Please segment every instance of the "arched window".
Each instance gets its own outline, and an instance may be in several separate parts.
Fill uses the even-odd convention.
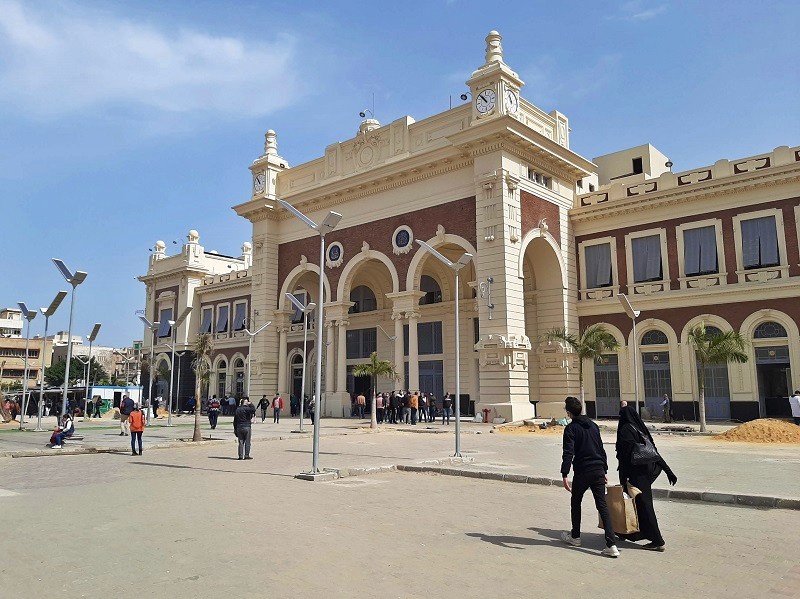
[[[219,398],[224,398],[226,395],[226,372],[227,364],[225,360],[221,360],[217,366],[217,393]]]
[[[716,337],[721,336],[722,332],[718,327],[711,325],[707,325],[709,326],[705,326],[705,331],[707,336],[710,337]]]
[[[425,305],[437,303],[442,303],[442,293],[441,288],[435,279],[427,275],[422,275],[420,282],[420,291],[426,294],[419,299],[419,305]]]
[[[647,332],[642,336],[641,345],[664,345],[668,344],[668,339],[665,333],[659,330],[654,329]]]
[[[784,338],[788,337],[786,329],[779,323],[772,321],[767,321],[757,326],[752,337],[759,339]]]
[[[236,396],[240,398],[245,394],[244,383],[244,362],[241,358],[237,358],[233,365],[234,370],[235,392]]]
[[[350,294],[350,301],[355,303],[350,307],[349,312],[350,314],[354,314],[378,310],[376,296],[370,288],[364,285],[361,285],[354,288]]]

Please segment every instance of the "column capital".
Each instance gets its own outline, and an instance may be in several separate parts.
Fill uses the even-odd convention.
[[[407,319],[419,319],[421,315],[419,311],[411,310],[412,311],[408,311],[404,314]]]
[[[345,329],[348,325],[349,327],[350,321],[345,318],[341,318],[336,320],[336,326],[341,327],[345,327]]]
[[[419,304],[419,300],[426,294],[424,292],[415,290],[386,294],[386,297],[392,301],[393,306],[393,318],[395,313],[403,313],[416,310]]]

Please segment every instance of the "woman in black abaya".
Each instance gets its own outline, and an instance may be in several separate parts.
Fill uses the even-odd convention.
[[[639,522],[640,532],[628,535],[618,535],[629,541],[650,540],[643,548],[663,552],[665,543],[660,531],[653,504],[652,484],[664,470],[671,485],[676,485],[677,478],[663,459],[659,458],[659,462],[643,465],[632,465],[631,456],[635,444],[644,442],[645,437],[655,444],[650,433],[639,415],[633,407],[625,406],[620,411],[616,445],[620,482],[625,490],[629,484],[641,490],[641,494],[636,497],[636,505]]]

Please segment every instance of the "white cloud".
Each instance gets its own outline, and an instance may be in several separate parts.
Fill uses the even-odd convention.
[[[620,9],[619,19],[630,21],[639,22],[653,19],[660,14],[667,10],[667,4],[657,4],[650,0],[632,0],[623,4]]]
[[[97,109],[121,107],[154,113],[210,113],[220,117],[252,117],[267,114],[296,100],[301,90],[294,68],[295,42],[292,36],[283,33],[267,43],[211,35],[186,29],[171,31],[105,14],[84,13],[78,16],[48,4],[24,4],[16,0],[0,0],[0,104],[30,115],[52,117]]]

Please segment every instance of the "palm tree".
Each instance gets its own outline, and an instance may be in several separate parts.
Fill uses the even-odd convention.
[[[194,358],[192,364],[196,379],[195,386],[195,414],[194,429],[192,441],[194,442],[202,440],[200,425],[201,399],[203,388],[208,383],[210,376],[210,362],[213,349],[213,335],[206,333],[199,335],[194,344]]]
[[[733,330],[721,333],[714,330],[707,330],[703,324],[691,327],[688,333],[688,340],[694,349],[698,367],[700,431],[706,432],[705,399],[704,387],[705,383],[705,370],[707,366],[712,364],[745,363],[749,360],[745,350],[746,341],[741,334]]]
[[[377,428],[376,406],[377,382],[378,377],[382,376],[397,380],[399,376],[391,362],[384,360],[379,360],[376,352],[372,352],[369,363],[356,365],[353,369],[354,376],[372,376],[372,395],[373,399],[371,409],[371,421],[370,428]]]
[[[555,341],[568,345],[579,357],[579,380],[581,400],[585,411],[585,395],[583,377],[583,364],[584,360],[600,361],[604,353],[614,351],[619,348],[619,344],[611,333],[602,324],[595,324],[584,329],[577,335],[573,333],[568,333],[565,328],[555,328],[545,334],[545,338],[548,342]]]

